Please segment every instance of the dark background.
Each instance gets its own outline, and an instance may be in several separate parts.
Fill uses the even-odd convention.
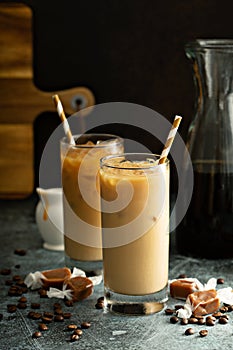
[[[93,91],[97,103],[117,101],[137,103],[152,108],[167,118],[172,121],[174,114],[179,114],[184,117],[180,129],[181,135],[186,138],[188,126],[193,118],[195,96],[191,65],[184,53],[184,44],[196,38],[233,38],[232,12],[233,8],[233,0],[180,0],[176,1],[136,0],[26,0],[21,3],[31,6],[33,13],[33,45],[34,59],[33,64],[35,85],[40,89],[46,91],[51,91],[80,86],[87,86]],[[59,121],[48,113],[39,117],[35,125],[35,162],[37,167],[39,163],[41,153],[47,137]]]

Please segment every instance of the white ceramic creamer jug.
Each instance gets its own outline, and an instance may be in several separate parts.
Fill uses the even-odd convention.
[[[38,226],[39,231],[44,241],[43,246],[45,249],[54,250],[64,250],[63,218],[62,190],[61,188],[53,188],[47,189],[37,188],[36,190],[40,197],[40,200],[37,205],[35,214],[36,222]]]

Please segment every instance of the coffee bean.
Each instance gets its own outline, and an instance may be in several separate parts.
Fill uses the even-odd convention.
[[[168,315],[174,315],[172,314],[176,311],[174,309],[168,308],[166,309],[165,310],[165,314]]]
[[[27,316],[29,319],[32,319],[34,314],[34,312],[32,311],[30,311]]]
[[[26,286],[21,288],[23,294],[27,293],[28,292],[28,288]]]
[[[12,277],[13,281],[18,281],[22,280],[21,276],[17,275],[15,275]]]
[[[187,274],[181,274],[176,278],[180,279],[184,279],[187,278]]]
[[[229,316],[226,314],[224,314],[220,317],[223,318],[227,318],[225,319],[229,320]]]
[[[3,318],[3,314],[0,313],[0,322]]]
[[[72,307],[73,305],[73,301],[71,300],[65,300],[65,305],[68,307]]]
[[[228,323],[228,319],[225,317],[220,317],[219,320],[219,324],[227,324]]]
[[[233,310],[233,305],[229,305],[228,308],[228,312],[232,312]]]
[[[25,256],[26,254],[26,250],[24,249],[15,249],[14,252],[14,254],[21,256]]]
[[[194,317],[192,317],[188,319],[188,323],[191,324],[197,324],[198,323],[198,319]]]
[[[206,325],[209,326],[214,326],[215,325],[215,321],[212,319],[206,319]]]
[[[17,306],[13,304],[9,304],[8,306],[7,304],[7,309],[8,313],[13,313],[17,311]]]
[[[34,338],[38,338],[42,336],[42,333],[39,331],[37,331],[33,333],[32,336]]]
[[[188,319],[186,318],[182,318],[180,322],[181,325],[187,325],[188,323]]]
[[[54,310],[57,309],[61,309],[61,304],[59,303],[54,303],[53,306]]]
[[[31,308],[34,309],[40,309],[40,304],[38,303],[31,303]]]
[[[206,322],[204,318],[199,318],[197,323],[198,325],[202,325],[206,323],[204,322]]]
[[[173,315],[170,319],[170,323],[174,324],[178,322],[179,321],[178,317],[174,316]]]
[[[48,326],[44,323],[40,323],[39,326],[39,330],[42,331],[47,331],[48,330]]]
[[[55,315],[54,317],[54,321],[57,322],[63,322],[64,321],[64,317],[61,315]]]
[[[90,328],[91,324],[90,322],[82,322],[81,324],[81,328],[86,329]]]
[[[11,280],[6,280],[5,283],[6,286],[12,286],[14,282]]]
[[[179,304],[175,305],[175,310],[183,309],[185,307],[182,305]]]
[[[200,330],[199,335],[202,337],[206,337],[208,334],[208,330]]]
[[[48,298],[47,292],[48,291],[44,289],[40,289],[38,292],[40,296],[40,298]]]
[[[219,319],[222,315],[223,317],[223,313],[219,312],[215,312],[217,313],[214,313],[211,315],[217,319]]]
[[[42,315],[41,313],[33,312],[32,319],[35,320],[41,319]]]
[[[193,335],[194,333],[194,329],[193,328],[189,328],[185,330],[185,335]]]
[[[227,306],[223,306],[218,310],[223,313],[228,312],[228,307]]]
[[[77,341],[78,339],[79,341],[79,335],[77,334],[72,334],[70,337],[70,341],[73,342]]]
[[[55,309],[54,310],[54,314],[57,315],[63,315],[63,312],[61,308],[57,308]]]
[[[102,296],[98,298],[97,301],[98,302],[104,302],[104,296]]]
[[[211,320],[215,322],[216,320],[216,318],[215,317],[210,315],[211,316],[207,316],[206,318],[206,322],[208,320]]]
[[[225,282],[223,278],[218,278],[217,280],[217,284],[224,284]]]
[[[48,318],[53,319],[54,315],[52,312],[46,312],[46,310],[43,314],[43,317],[47,317]]]
[[[43,323],[47,324],[52,322],[53,318],[42,316],[42,318],[41,318]]]
[[[22,266],[20,264],[16,264],[15,267],[16,268],[18,269]]]
[[[72,315],[71,313],[67,312],[63,313],[64,320],[65,319],[70,319]]]
[[[17,308],[20,309],[26,309],[27,308],[27,304],[25,303],[20,302],[17,304]]]
[[[18,280],[16,281],[16,285],[17,285],[21,287],[26,287],[25,282],[24,284],[24,280]]]
[[[23,296],[18,300],[20,303],[26,303],[27,302],[27,298]]]
[[[79,327],[75,324],[71,324],[67,325],[67,330],[72,330],[72,331],[77,329]]]
[[[79,329],[74,330],[73,334],[77,334],[77,335],[81,336],[83,333],[82,329],[78,328]]]
[[[1,275],[10,275],[11,273],[11,269],[10,269],[4,268],[6,269],[1,269],[0,271]]]

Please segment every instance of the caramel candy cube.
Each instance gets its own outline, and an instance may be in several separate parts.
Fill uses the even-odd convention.
[[[92,294],[93,290],[93,284],[91,280],[86,277],[77,276],[66,280],[65,283],[67,285],[66,289],[69,290],[70,288],[73,292],[73,301],[79,301],[85,299]]]
[[[40,272],[42,273],[44,277],[42,280],[43,286],[45,289],[49,289],[49,287],[53,287],[55,288],[62,289],[63,284],[65,280],[71,277],[71,272],[69,268],[63,267],[65,268],[61,268]]]
[[[200,316],[205,315],[216,312],[219,308],[220,304],[220,300],[215,289],[211,289],[213,290],[199,291],[195,292],[189,295],[188,298],[190,302],[192,307],[192,311],[194,316]]]
[[[177,279],[170,283],[170,293],[171,297],[179,299],[186,299],[188,295],[198,290],[199,289],[197,285],[194,280],[190,279]]]

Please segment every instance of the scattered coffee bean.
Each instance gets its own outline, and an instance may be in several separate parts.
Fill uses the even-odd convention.
[[[200,325],[204,325],[206,321],[205,320],[204,318],[199,318],[197,324]]]
[[[181,325],[187,325],[189,323],[187,318],[182,318],[180,322]]]
[[[82,329],[78,328],[79,329],[74,330],[73,334],[77,334],[77,335],[81,336],[83,333]]]
[[[26,250],[24,249],[15,249],[14,252],[14,254],[21,256],[25,256],[26,254]]]
[[[219,324],[227,324],[228,323],[228,319],[225,317],[220,317],[219,320]]]
[[[30,311],[27,316],[29,319],[33,319],[32,318],[34,314],[34,312],[32,311]]]
[[[22,266],[20,264],[16,264],[15,267],[16,268],[18,269]]]
[[[61,304],[59,303],[54,303],[53,306],[54,310],[57,309],[61,309]]]
[[[233,305],[229,305],[228,308],[228,312],[232,312],[233,310]]]
[[[33,320],[38,320],[42,318],[42,314],[41,313],[33,312],[32,317]]]
[[[81,325],[82,330],[83,329],[87,329],[90,328],[91,324],[90,322],[82,322]]]
[[[98,298],[97,301],[98,302],[104,302],[104,296],[102,296]]]
[[[1,269],[0,271],[1,275],[10,275],[11,273],[11,269],[10,269],[4,268],[6,269]]]
[[[207,316],[206,318],[206,322],[208,320],[211,320],[215,322],[216,320],[216,318],[215,317],[210,315],[211,316]]]
[[[64,320],[65,319],[70,319],[72,315],[71,313],[67,312],[63,313]]]
[[[37,331],[33,333],[32,336],[34,338],[38,338],[42,336],[42,333],[39,331]]]
[[[64,321],[64,317],[61,315],[55,315],[54,317],[54,321],[57,322],[63,322]]]
[[[42,331],[47,331],[48,330],[48,326],[44,323],[40,323],[39,326],[39,330]]]
[[[223,316],[223,313],[222,313],[218,311],[219,312],[217,312],[211,315],[214,317],[217,319],[218,319]]]
[[[224,314],[220,317],[225,318],[228,320],[229,320],[229,316],[226,314]]]
[[[182,305],[179,304],[175,305],[175,310],[183,309],[185,307]]]
[[[217,284],[224,284],[225,282],[223,278],[218,278],[217,280]]]
[[[8,291],[8,296],[21,296],[23,294],[23,290],[18,286],[12,285]]]
[[[73,342],[77,341],[78,339],[79,341],[79,335],[77,334],[72,334],[70,337],[70,341]]]
[[[23,294],[24,294],[28,292],[28,287],[26,286],[21,288]]]
[[[227,306],[223,306],[218,310],[223,313],[228,312],[228,307]]]
[[[198,319],[194,317],[192,317],[188,319],[188,323],[191,324],[197,324],[198,323]]]
[[[15,275],[12,277],[13,281],[18,281],[22,280],[21,276],[17,275]]]
[[[45,289],[40,289],[38,292],[40,296],[40,298],[48,298],[47,294],[47,290]]]
[[[53,318],[42,316],[42,318],[41,318],[43,323],[47,324],[52,322]]]
[[[215,321],[212,319],[206,319],[206,325],[209,326],[214,326],[215,325]]]
[[[68,307],[72,307],[73,305],[73,301],[71,300],[65,300],[65,305]]]
[[[18,300],[20,303],[26,303],[27,302],[27,298],[23,296]]]
[[[67,325],[67,330],[72,330],[72,331],[77,329],[79,327],[75,324],[71,324]]]
[[[17,311],[17,306],[12,304],[8,304],[7,307],[8,314],[9,313],[13,313]]]
[[[176,278],[180,279],[184,279],[187,278],[187,274],[181,274]]]
[[[14,282],[11,280],[6,280],[5,283],[6,286],[10,286],[13,285]]]
[[[165,314],[168,315],[174,315],[172,314],[176,311],[174,309],[168,308],[166,309],[165,310]]]
[[[21,287],[26,287],[25,282],[24,284],[24,280],[20,279],[22,280],[17,280],[16,282],[16,286],[17,285]]]
[[[3,318],[3,314],[0,313],[0,322]]]
[[[57,315],[63,315],[63,312],[61,308],[57,308],[55,309],[54,310],[54,314]]]
[[[178,317],[174,316],[173,315],[170,319],[170,323],[174,324],[178,322],[179,321]]]
[[[31,308],[34,309],[40,309],[40,304],[38,303],[31,303]]]
[[[194,329],[193,328],[189,328],[185,330],[185,335],[193,335],[194,333]]]
[[[17,304],[17,308],[20,309],[26,309],[27,308],[27,304],[25,303],[20,302]]]
[[[206,337],[208,334],[208,330],[200,330],[199,335],[202,337]]]
[[[46,312],[46,310],[43,314],[43,317],[51,318],[51,320],[54,316],[55,315],[51,312]]]

